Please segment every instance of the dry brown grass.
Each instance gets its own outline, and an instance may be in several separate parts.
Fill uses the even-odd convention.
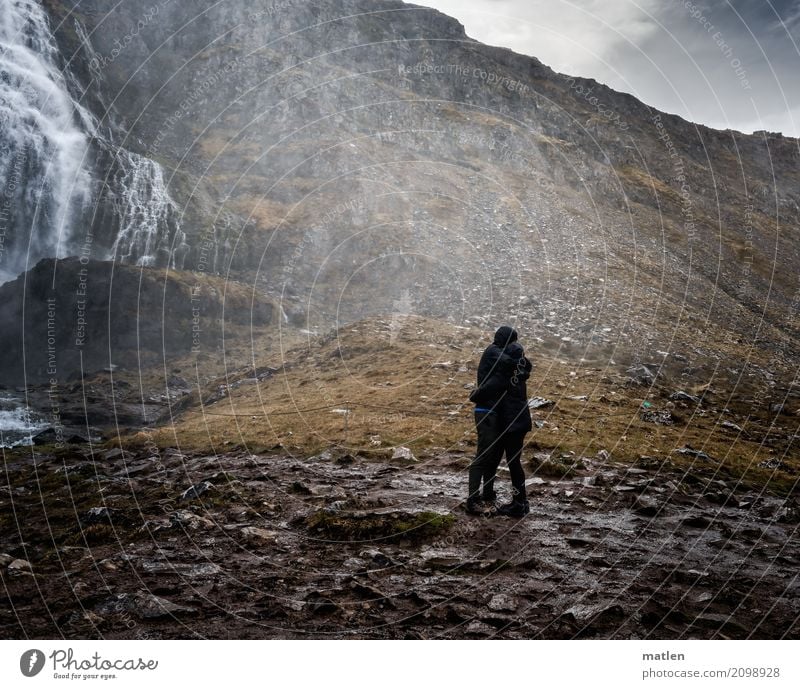
[[[336,337],[316,338],[262,362],[280,369],[267,380],[236,385],[237,376],[229,376],[230,392],[221,400],[194,405],[152,436],[160,446],[177,446],[185,450],[224,452],[239,447],[255,453],[280,448],[305,456],[337,445],[359,454],[387,453],[393,446],[406,445],[420,458],[446,451],[474,453],[475,433],[466,385],[472,383],[486,333],[410,316],[393,336],[391,321],[372,320],[341,330]],[[755,486],[767,485],[782,493],[792,489],[800,467],[797,452],[785,443],[786,429],[774,428],[768,433],[771,420],[728,391],[716,390],[700,408],[669,401],[670,392],[682,387],[676,384],[651,389],[626,385],[621,372],[579,367],[532,348],[528,351],[536,363],[528,393],[557,401],[554,407],[532,412],[535,419],[545,424],[528,435],[528,457],[535,449],[590,457],[605,449],[614,460],[632,464],[644,456],[667,459],[688,470],[700,466]],[[645,400],[655,409],[671,409],[677,423],[665,427],[641,420],[639,413]],[[758,467],[758,463],[771,457],[781,457],[789,469],[776,471]],[[709,461],[674,452],[687,445],[707,453]],[[745,425],[742,434],[720,426],[724,419]],[[793,417],[782,417],[788,430],[797,425]],[[748,412],[755,415],[745,424],[741,417]],[[694,390],[699,391],[704,381],[696,380]],[[586,401],[569,398],[586,395]],[[722,413],[726,406],[734,415]]]

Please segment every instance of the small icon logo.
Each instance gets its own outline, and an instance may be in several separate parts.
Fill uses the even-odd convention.
[[[43,652],[37,649],[32,649],[23,653],[20,659],[20,669],[23,675],[27,677],[34,677],[43,669],[45,662],[45,656]]]

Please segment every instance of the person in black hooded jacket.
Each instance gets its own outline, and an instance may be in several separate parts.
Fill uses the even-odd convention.
[[[475,404],[475,419],[478,437],[477,455],[469,470],[469,492],[466,508],[470,514],[501,514],[520,517],[530,512],[525,489],[525,478],[521,463],[521,454],[525,435],[532,427],[527,397],[526,383],[532,369],[531,363],[524,355],[524,351],[517,341],[518,333],[509,326],[502,326],[496,331],[493,343],[484,351],[478,367],[477,386],[470,398]],[[511,473],[513,498],[510,504],[495,508],[494,481],[498,467],[504,453]],[[483,493],[479,493],[483,481]]]

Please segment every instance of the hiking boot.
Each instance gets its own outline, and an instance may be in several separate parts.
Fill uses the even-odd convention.
[[[466,500],[465,509],[468,514],[476,516],[489,517],[496,515],[497,511],[497,508],[494,502],[487,502],[479,498],[470,498]]]
[[[489,516],[493,516],[497,512],[496,497],[497,497],[495,493],[489,494],[484,494],[482,498],[484,513]]]
[[[499,516],[507,516],[515,518],[521,518],[530,512],[529,502],[526,500],[513,500],[512,502],[501,506],[497,508],[496,513]]]

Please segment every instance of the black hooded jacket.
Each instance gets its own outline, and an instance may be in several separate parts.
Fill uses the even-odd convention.
[[[530,375],[532,367],[530,361],[524,357],[524,350],[517,342],[517,332],[509,326],[501,326],[495,334],[493,343],[484,351],[478,367],[477,378],[477,387],[470,399],[479,407],[493,410],[500,416],[501,428],[507,432],[528,432],[532,427],[527,402],[526,381]]]
[[[532,369],[532,363],[525,357],[522,346],[515,342],[506,347],[506,354],[514,360],[515,366],[509,380],[506,393],[500,402],[498,410],[504,432],[515,432],[526,433],[532,430],[532,422],[528,402],[526,382],[530,376]]]

